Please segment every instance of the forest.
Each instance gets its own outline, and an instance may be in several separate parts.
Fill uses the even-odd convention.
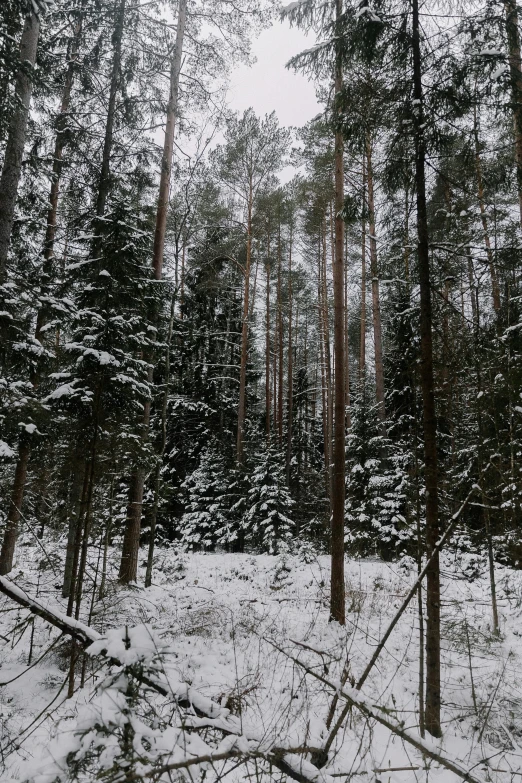
[[[277,0],[1,0],[0,22],[0,780],[9,783],[216,783],[346,783],[518,783],[522,776],[522,539],[522,7],[514,0],[297,0],[283,7]],[[253,43],[276,25],[301,32],[311,46],[293,53],[286,68],[312,82],[321,111],[302,126],[284,126],[276,113],[257,112],[254,88],[246,111],[232,110],[229,95],[237,68],[253,66]]]

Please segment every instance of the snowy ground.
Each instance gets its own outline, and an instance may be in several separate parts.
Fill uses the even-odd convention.
[[[231,709],[246,733],[276,740],[287,747],[305,742],[314,747],[321,745],[332,694],[290,657],[337,683],[348,661],[350,677],[357,679],[416,575],[412,566],[368,561],[347,561],[347,628],[328,623],[327,599],[329,576],[328,557],[319,557],[309,564],[297,557],[282,558],[233,554],[180,554],[171,549],[158,552],[153,587],[122,590],[111,580],[106,598],[92,605],[92,625],[103,634],[110,628],[148,623],[168,647],[169,664],[180,680]],[[485,781],[522,781],[522,574],[499,568],[497,575],[502,636],[492,637],[489,581],[486,570],[471,581],[464,576],[461,563],[444,558],[443,613],[443,740],[435,744]],[[60,634],[41,619],[26,624],[28,613],[3,596],[0,600],[0,724],[1,728],[0,781],[44,778],[51,739],[65,738],[73,732],[75,713],[91,698],[97,677],[89,661],[86,686],[70,700],[66,699],[67,662],[62,639],[41,661],[37,660]],[[453,783],[459,778],[429,760],[382,727],[353,711],[334,742],[335,758],[324,771],[324,780],[380,781],[384,783],[412,783],[418,781]],[[369,699],[389,709],[389,714],[413,730],[417,729],[419,655],[417,602],[415,598],[399,623],[362,691]],[[58,608],[65,608],[52,567],[54,554],[47,558],[38,546],[26,543],[11,577],[28,592]],[[283,780],[277,770],[263,774],[252,765],[235,768],[230,760],[207,771],[207,782],[227,771],[227,780]],[[85,600],[85,621],[91,608],[90,594]],[[110,572],[116,574],[116,554]],[[390,772],[393,767],[417,767]],[[27,660],[32,643],[31,669]]]

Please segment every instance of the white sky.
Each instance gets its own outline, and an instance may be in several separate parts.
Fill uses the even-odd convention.
[[[303,76],[285,68],[286,62],[295,54],[310,47],[313,43],[302,31],[290,27],[288,23],[277,20],[272,27],[264,31],[253,44],[253,53],[258,61],[250,68],[241,65],[232,73],[231,84],[229,92],[229,104],[232,109],[242,111],[252,106],[256,114],[262,116],[275,110],[278,116],[280,124],[284,126],[301,126],[318,114],[320,109],[315,97],[314,85]]]

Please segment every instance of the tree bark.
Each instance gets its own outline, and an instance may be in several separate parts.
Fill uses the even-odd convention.
[[[327,437],[325,441],[325,447],[327,450],[327,473],[329,508],[331,517],[332,489],[333,437],[333,418],[332,369],[330,342],[330,333],[328,299],[327,284],[327,256],[326,233],[326,221],[324,221],[323,226],[322,240],[323,244],[322,263],[322,285],[321,289],[322,309],[322,321],[324,345],[323,349],[325,378],[326,400],[326,429]]]
[[[427,609],[426,650],[426,687],[425,728],[432,736],[441,737],[440,710],[440,574],[438,550],[433,558],[439,533],[438,500],[437,430],[436,423],[433,362],[432,329],[432,315],[427,208],[426,204],[424,119],[419,16],[419,0],[412,0],[413,89],[415,102],[414,123],[415,145],[415,175],[417,203],[418,264],[420,295],[421,374],[426,496],[426,544],[430,565],[427,571],[426,605]]]
[[[349,350],[348,327],[348,269],[346,261],[347,257],[347,234],[345,230],[345,247],[344,282],[344,329],[345,351],[345,425],[348,430],[351,426],[350,386],[349,361]]]
[[[367,171],[368,215],[370,238],[370,258],[372,285],[372,304],[373,320],[376,393],[376,398],[378,409],[378,416],[382,423],[385,418],[384,382],[382,339],[382,329],[380,309],[380,301],[377,244],[376,237],[375,208],[371,141],[368,133],[365,142],[366,153]]]
[[[521,52],[518,12],[516,0],[504,0],[509,67],[510,71],[511,94],[514,130],[515,152],[520,218],[522,224],[522,75]]]
[[[319,356],[321,376],[322,427],[323,431],[324,458],[325,468],[325,492],[327,501],[328,525],[331,512],[331,493],[330,470],[330,432],[328,412],[329,408],[329,396],[326,375],[325,340],[324,333],[325,329],[324,318],[322,272],[323,266],[321,246],[321,237],[319,237],[318,272],[318,315],[319,337]],[[314,399],[314,415],[315,413],[315,397]]]
[[[345,334],[344,311],[344,176],[343,135],[341,129],[337,127],[335,135],[335,260],[333,272],[334,314],[334,354],[335,358],[334,401],[335,414],[334,423],[331,546],[331,578],[330,619],[345,625],[344,540],[345,464]],[[338,33],[336,48],[335,79],[336,104],[338,101],[343,85],[340,36]],[[336,22],[339,29],[342,10],[342,0],[336,0]]]
[[[26,17],[20,43],[20,66],[17,73],[15,88],[15,106],[10,124],[3,167],[0,182],[0,284],[4,282],[6,276],[8,252],[9,248],[22,165],[32,87],[32,73],[36,60],[40,23],[38,15],[33,12]]]

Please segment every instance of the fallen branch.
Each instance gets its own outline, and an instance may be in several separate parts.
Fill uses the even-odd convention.
[[[484,783],[483,779],[477,777],[463,767],[457,760],[445,755],[435,748],[433,744],[388,717],[386,709],[367,700],[354,688],[348,691],[343,689],[306,665],[287,651],[281,648],[270,640],[266,640],[277,650],[286,656],[310,675],[331,689],[347,702],[350,707],[355,707],[366,717],[374,720],[382,725],[426,756],[455,774],[468,783]]]
[[[26,592],[9,579],[0,575],[0,592],[4,594],[23,607],[28,609],[34,614],[45,620],[65,634],[70,636],[84,648],[103,637],[96,630],[70,617],[42,602],[30,597]]]
[[[379,657],[396,625],[412,599],[417,592],[431,564],[450,536],[457,522],[475,491],[480,490],[479,485],[473,485],[459,509],[452,517],[444,533],[436,544],[424,567],[419,574],[392,620],[363,672],[355,686],[356,691],[361,689]],[[314,761],[319,768],[323,767],[326,763],[330,749],[350,710],[349,702],[340,713],[324,744],[322,752],[314,757]],[[339,695],[336,693],[331,706],[335,709]],[[331,708],[328,715],[332,714]]]
[[[444,533],[434,547],[430,556],[427,560],[424,567],[420,572],[417,579],[409,591],[407,595],[388,627],[385,633],[376,648],[368,664],[356,684],[356,689],[360,691],[397,623],[412,599],[417,592],[430,566],[450,536],[456,524],[469,502],[475,491],[480,490],[479,486],[474,484],[458,510],[451,518],[449,523]]]

